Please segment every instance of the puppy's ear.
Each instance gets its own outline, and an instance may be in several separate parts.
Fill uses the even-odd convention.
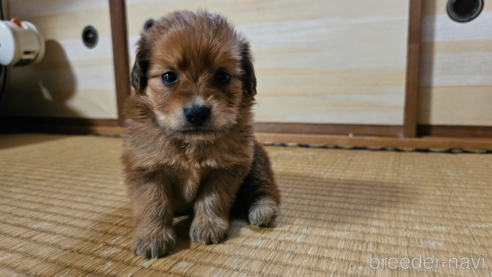
[[[156,19],[152,18],[148,20],[147,20],[144,25],[143,29],[145,30],[143,31],[146,31],[152,27],[156,22]]]
[[[137,94],[143,90],[144,90],[147,85],[147,72],[149,68],[150,64],[150,50],[148,44],[144,38],[141,38],[138,43],[138,46],[135,61],[132,69],[131,76],[131,83]]]
[[[249,43],[244,40],[242,44],[241,57],[241,68],[243,72],[242,74],[243,90],[248,98],[254,99],[254,97],[257,93],[256,88],[257,83],[253,64],[253,60],[251,52]]]

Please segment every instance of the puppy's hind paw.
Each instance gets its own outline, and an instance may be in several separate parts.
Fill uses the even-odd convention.
[[[278,211],[278,207],[276,203],[272,200],[267,198],[261,198],[253,203],[249,210],[248,218],[250,223],[254,225],[261,226],[267,226],[276,218]]]
[[[174,247],[175,243],[175,233],[171,230],[162,230],[159,235],[151,235],[136,237],[134,237],[133,242],[133,249],[134,255],[142,257],[148,259],[154,259],[163,257],[169,254]]]

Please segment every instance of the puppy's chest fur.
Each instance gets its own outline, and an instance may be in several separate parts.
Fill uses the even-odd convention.
[[[173,179],[170,185],[171,189],[170,199],[173,204],[174,211],[178,214],[190,212],[192,208],[200,188],[205,181],[209,179],[214,170],[225,168],[230,165],[237,158],[228,157],[232,154],[226,152],[221,155],[214,155],[214,151],[207,151],[207,149],[195,149],[191,146],[186,152],[182,153],[179,156],[177,164],[175,163],[163,166],[163,173],[168,174],[173,170]]]
[[[189,143],[166,141],[165,142],[154,140],[138,140],[133,141],[132,154],[139,154],[133,156],[132,160],[144,167],[152,166],[154,172],[157,171],[163,180],[162,185],[166,186],[167,196],[176,214],[179,214],[191,212],[196,198],[200,188],[204,181],[207,180],[214,170],[227,168],[233,165],[242,164],[250,164],[253,158],[253,141],[249,139],[244,139],[239,138],[231,140],[223,141],[219,139],[212,144]],[[139,142],[139,146],[135,147],[137,141]]]
[[[168,196],[171,202],[174,209],[174,212],[179,214],[188,212],[192,211],[192,207],[196,198],[201,182],[203,179],[204,172],[199,170],[187,169],[181,169],[180,172],[176,172],[176,177],[170,185],[172,190]]]

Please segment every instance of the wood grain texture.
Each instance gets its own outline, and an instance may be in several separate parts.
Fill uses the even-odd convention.
[[[243,1],[212,0],[204,1],[168,1],[164,6],[160,0],[127,0],[130,52],[134,54],[136,41],[145,21],[152,17],[157,18],[171,11],[182,9],[194,10],[205,8],[225,15],[251,40],[258,80],[258,104],[255,109],[256,122],[319,123],[386,125],[403,125],[404,109],[409,1],[398,1],[386,0],[349,2],[340,0],[326,1],[317,0],[288,2],[279,0]]]
[[[296,123],[261,123],[254,123],[255,132],[274,133],[306,134],[326,134],[335,135],[358,136],[370,136],[393,137],[403,137],[403,126],[369,125],[357,125],[349,124],[351,125],[333,124],[318,124]]]
[[[454,137],[477,138],[492,138],[492,126],[462,126],[440,125],[418,125],[418,134],[422,136],[445,137]]]
[[[94,0],[10,0],[10,15],[19,19],[31,22],[36,25],[46,38],[46,53],[42,63],[25,67],[12,67],[10,82],[0,109],[0,115],[106,119],[118,119],[113,66],[113,56],[111,44],[111,32],[110,17],[108,1]],[[87,25],[92,25],[97,29],[99,36],[99,41],[95,49],[88,49],[82,42],[82,31]]]
[[[126,5],[124,1],[118,0],[109,0],[111,19],[112,41],[114,60],[114,66],[115,82],[117,97],[118,117],[119,125],[123,126],[125,118],[124,108],[127,97],[131,95],[130,79],[129,54],[128,47],[126,13]]]
[[[418,101],[418,123],[428,125],[451,125],[492,126],[492,110],[489,105],[492,101],[492,34],[490,26],[492,26],[492,0],[485,0],[483,12],[473,21],[466,23],[458,23],[451,20],[446,13],[446,0],[428,0],[423,2],[423,11],[421,41],[421,58],[420,85]]]
[[[407,60],[406,82],[405,101],[404,132],[405,137],[416,137],[417,115],[417,100],[419,85],[419,69],[420,53],[419,55],[420,45],[421,19],[421,14],[422,0],[411,0],[410,3],[409,28]]]
[[[305,134],[279,133],[256,132],[255,136],[259,142],[263,143],[308,144],[316,146],[324,145],[345,147],[368,147],[373,148],[386,147],[427,149],[431,148],[444,149],[479,149],[492,150],[492,140],[490,139],[492,132],[489,127],[438,126],[433,126],[419,125],[418,132],[431,135],[418,138],[403,138],[356,135],[352,137],[345,135]],[[54,124],[52,120],[40,119],[47,122],[38,123],[36,121],[8,124],[4,121],[0,121],[0,127],[6,129],[21,130],[30,132],[37,131],[35,132],[66,134],[94,134],[120,136],[124,134],[124,128],[119,127],[116,119],[111,122],[91,122],[90,125],[79,121],[71,121],[63,120]]]
[[[442,149],[473,149],[492,150],[492,140],[488,139],[470,138],[431,137],[413,138],[400,138],[378,137],[355,137],[328,135],[304,134],[286,134],[264,133],[256,133],[255,135],[258,141],[264,143],[273,143],[271,142],[290,144],[304,144],[355,147],[368,147],[375,148],[386,147],[418,149],[427,149],[431,148]]]

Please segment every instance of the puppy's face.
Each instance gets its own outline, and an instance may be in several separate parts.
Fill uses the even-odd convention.
[[[159,20],[150,28],[142,34],[132,75],[132,84],[137,93],[147,97],[152,107],[156,123],[168,135],[189,141],[212,140],[226,130],[236,125],[241,118],[241,112],[251,107],[256,85],[248,44],[234,30],[223,17],[205,11],[196,13],[188,12],[177,12]]]

